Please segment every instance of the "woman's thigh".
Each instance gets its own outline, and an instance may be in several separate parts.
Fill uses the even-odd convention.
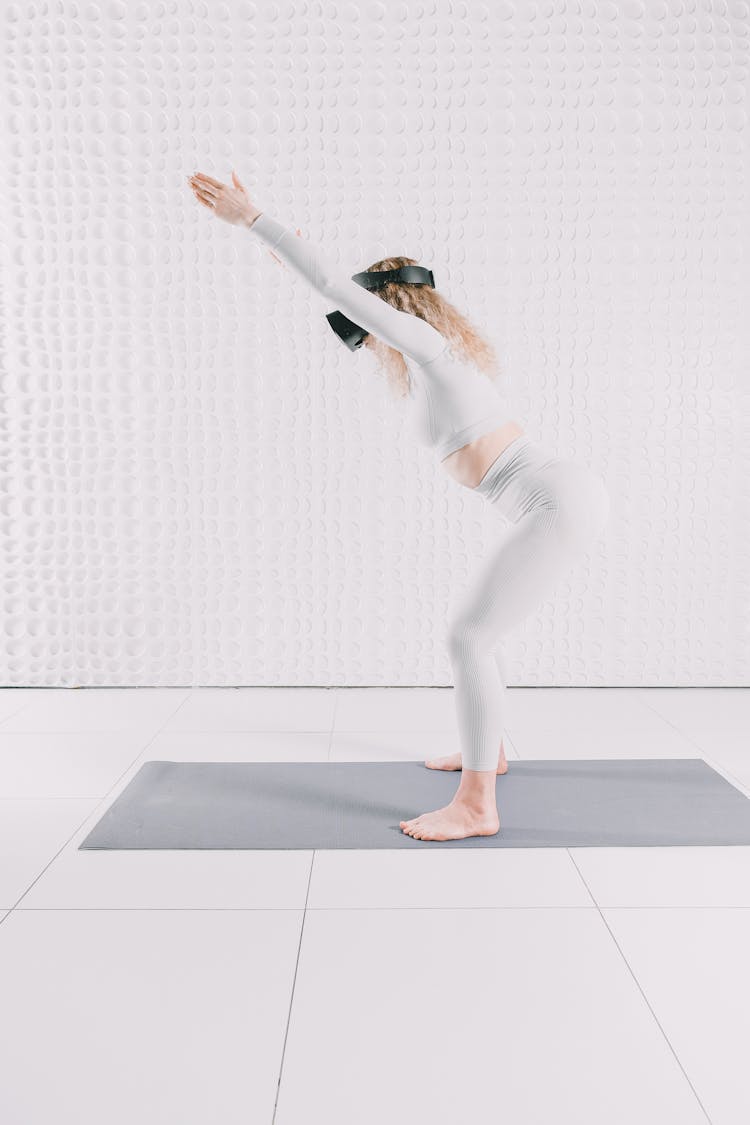
[[[473,568],[465,587],[452,604],[448,632],[453,638],[463,635],[468,631],[482,634],[488,643],[495,644],[506,631],[522,621],[536,608],[554,582],[557,572],[557,563],[551,531],[557,514],[553,509],[538,509],[503,527],[482,558]]]
[[[597,539],[607,521],[609,510],[609,499],[603,480],[585,465],[575,461],[560,459],[535,473],[533,487],[541,498],[539,506],[502,528],[484,556],[472,571],[467,584],[452,606],[449,624],[450,636],[464,636],[467,630],[481,634],[488,644],[497,644],[505,632],[521,622],[552,594],[560,580]]]

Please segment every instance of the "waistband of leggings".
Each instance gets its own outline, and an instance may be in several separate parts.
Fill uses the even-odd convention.
[[[514,439],[510,443],[489,466],[480,481],[475,487],[475,492],[484,492],[489,489],[498,472],[502,470],[522,448],[535,444],[532,438],[525,433]]]

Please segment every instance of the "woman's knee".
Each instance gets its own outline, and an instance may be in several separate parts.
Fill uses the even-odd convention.
[[[494,643],[480,623],[473,619],[457,616],[452,619],[449,623],[447,634],[447,645],[450,657],[454,659],[463,660],[474,655],[489,652],[494,647]]]

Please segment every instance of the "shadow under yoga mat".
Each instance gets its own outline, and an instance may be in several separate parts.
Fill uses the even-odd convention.
[[[517,847],[727,845],[750,844],[750,800],[700,758],[651,760],[511,760],[508,773],[495,778],[501,829],[495,836],[446,841],[419,841],[402,832],[398,822],[441,807],[451,800],[461,779],[459,773],[429,770],[420,762],[369,762],[263,763],[149,761],[144,764],[81,844],[79,849],[199,849],[302,850],[450,847]]]

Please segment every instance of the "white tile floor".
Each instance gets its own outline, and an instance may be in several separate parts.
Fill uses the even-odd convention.
[[[750,1118],[750,847],[276,852],[80,852],[77,845],[146,759],[262,760],[420,759],[457,748],[451,689],[208,689],[0,689],[0,1121],[5,1125],[206,1125],[365,1125],[407,1121],[577,1125],[746,1125]],[[510,760],[521,758],[702,756],[750,797],[750,691],[734,689],[510,689],[506,746]]]

